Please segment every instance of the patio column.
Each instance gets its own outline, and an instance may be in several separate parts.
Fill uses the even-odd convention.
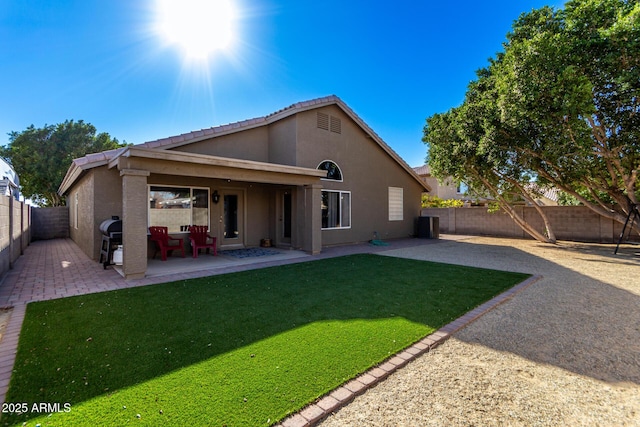
[[[148,202],[147,191],[147,178],[151,172],[143,170],[123,169],[119,171],[122,178],[123,248],[123,270],[125,279],[138,279],[144,277],[147,269],[147,206]]]
[[[307,252],[313,255],[321,252],[322,243],[321,230],[322,225],[321,218],[322,185],[318,184],[304,186],[304,219],[303,242],[302,249]]]

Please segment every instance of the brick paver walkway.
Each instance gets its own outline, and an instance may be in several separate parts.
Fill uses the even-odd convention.
[[[0,402],[4,402],[10,379],[16,354],[19,335],[25,313],[27,303],[31,302],[116,289],[134,285],[126,281],[112,269],[103,269],[102,265],[91,260],[69,239],[58,239],[54,240],[34,242],[26,249],[24,255],[17,260],[13,269],[6,274],[0,283],[0,307],[13,307],[10,318],[0,345]]]
[[[20,330],[25,316],[26,305],[31,302],[146,285],[209,275],[225,273],[296,262],[302,262],[357,253],[372,253],[407,247],[437,244],[438,240],[406,239],[393,242],[391,246],[354,245],[326,248],[318,256],[276,261],[258,261],[254,264],[225,267],[215,271],[185,273],[135,280],[126,280],[111,268],[105,269],[98,263],[88,258],[70,238],[33,242],[0,282],[0,307],[12,308],[11,316],[0,344],[0,404],[4,402],[15,360]],[[383,379],[397,369],[445,340],[454,332],[496,305],[511,297],[514,293],[534,282],[530,280],[478,308],[400,353],[378,367],[339,388],[319,402],[283,421],[282,426],[300,426],[311,425],[339,407],[346,404],[369,387]]]

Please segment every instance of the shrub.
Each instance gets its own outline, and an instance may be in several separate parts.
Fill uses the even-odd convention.
[[[463,201],[455,199],[443,199],[437,196],[431,196],[427,194],[423,194],[421,199],[422,203],[422,208],[451,208],[449,207],[458,208],[463,207],[464,204]]]

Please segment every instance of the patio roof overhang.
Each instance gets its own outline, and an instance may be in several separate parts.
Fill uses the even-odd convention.
[[[290,185],[310,185],[319,183],[320,178],[326,177],[326,171],[300,167],[198,154],[178,151],[136,147],[132,146],[123,150],[108,162],[108,167],[120,170],[142,170],[157,174],[223,179],[235,181]]]

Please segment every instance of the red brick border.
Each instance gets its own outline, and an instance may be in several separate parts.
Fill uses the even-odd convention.
[[[277,427],[311,427],[334,412],[347,405],[357,396],[376,385],[398,369],[446,341],[452,334],[473,322],[486,313],[512,298],[515,295],[542,278],[542,276],[536,275],[529,278],[499,295],[484,303],[450,323],[391,357],[380,364],[334,390],[307,407],[283,420]]]

